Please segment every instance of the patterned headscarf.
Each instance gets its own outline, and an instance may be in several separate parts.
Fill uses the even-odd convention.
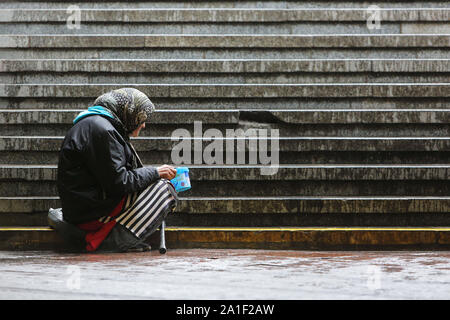
[[[120,121],[124,127],[125,131],[129,134],[136,129],[149,118],[154,111],[155,107],[148,97],[145,94],[138,90],[133,88],[121,88],[119,89],[113,90],[98,97],[93,104],[96,106],[103,106],[112,112]]]

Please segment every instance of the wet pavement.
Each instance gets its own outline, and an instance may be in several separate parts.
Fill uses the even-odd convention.
[[[77,254],[46,252],[0,252],[0,299],[162,299],[229,300],[266,299],[270,300],[337,299],[450,299],[450,251],[414,252],[369,252],[365,251],[335,252],[243,250],[178,249],[168,251],[167,255],[160,255],[158,251],[141,253],[91,254]]]

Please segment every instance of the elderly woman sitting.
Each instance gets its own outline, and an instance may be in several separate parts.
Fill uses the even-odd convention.
[[[81,113],[75,118],[73,127],[69,130],[62,145],[59,157],[57,187],[63,208],[55,210],[51,209],[49,213],[49,224],[62,234],[71,243],[88,252],[99,250],[108,251],[128,251],[138,249],[149,249],[145,241],[161,224],[169,212],[173,211],[177,204],[177,194],[168,180],[173,179],[177,171],[172,166],[164,165],[160,167],[145,167],[130,142],[130,137],[137,137],[145,126],[145,122],[154,110],[154,105],[144,93],[132,88],[123,88],[101,95],[88,110]]]

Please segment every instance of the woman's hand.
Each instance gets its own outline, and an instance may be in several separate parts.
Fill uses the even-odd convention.
[[[176,170],[174,167],[167,165],[163,165],[157,168],[159,174],[161,178],[170,180],[174,178],[176,175]]]

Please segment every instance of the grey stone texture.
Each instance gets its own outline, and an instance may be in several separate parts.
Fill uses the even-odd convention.
[[[279,142],[279,164],[274,175],[261,175],[262,164],[249,162],[250,141],[245,142],[245,163],[189,164],[193,189],[181,195],[182,201],[177,211],[168,221],[168,227],[272,227],[397,226],[449,226],[450,86],[450,30],[448,1],[383,1],[379,3],[380,29],[370,29],[367,24],[370,1],[78,1],[81,15],[80,29],[68,28],[66,24],[68,3],[43,1],[3,1],[0,6],[0,236],[19,248],[57,243],[54,234],[46,228],[45,215],[49,208],[60,206],[55,184],[58,152],[65,134],[77,114],[88,107],[104,92],[121,87],[134,87],[148,94],[157,109],[140,138],[131,139],[145,164],[151,166],[173,162],[171,151],[178,142],[170,138],[175,129],[184,128],[191,136],[190,144],[203,138],[196,135],[194,121],[202,121],[202,131],[216,129],[225,136],[227,129],[279,130],[279,139],[269,135],[267,142]],[[299,231],[228,231],[180,231],[173,233],[172,245],[204,246],[208,239],[240,237],[238,241],[210,241],[218,246],[261,246],[270,242],[283,249],[297,248],[298,243],[313,243],[319,236]],[[399,230],[380,243],[375,231],[359,234],[343,231],[338,236],[327,234],[322,244],[350,244],[358,237],[379,243],[417,246],[428,242],[428,237]],[[9,233],[2,226],[30,227]],[[212,142],[204,139],[199,143],[203,150]],[[446,229],[438,237],[445,240],[450,231]],[[218,138],[226,152],[226,140]]]

